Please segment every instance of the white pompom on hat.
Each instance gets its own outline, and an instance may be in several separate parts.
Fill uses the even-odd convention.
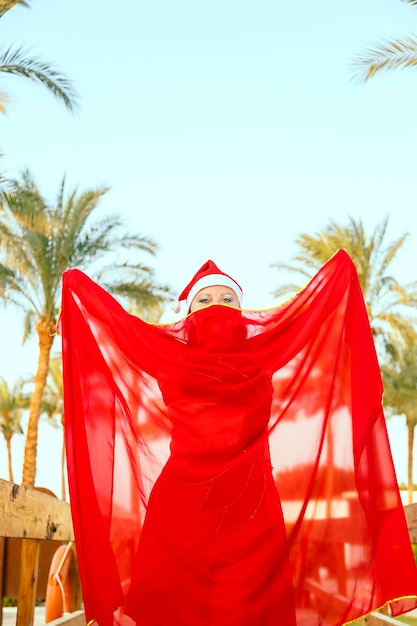
[[[208,260],[196,273],[188,284],[180,294],[177,301],[173,304],[172,308],[174,312],[179,313],[181,309],[181,302],[186,301],[188,311],[192,301],[196,294],[202,289],[207,286],[220,285],[229,287],[235,292],[241,306],[243,295],[242,287],[230,276],[219,269],[213,261]]]

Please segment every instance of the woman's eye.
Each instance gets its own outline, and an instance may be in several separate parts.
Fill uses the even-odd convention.
[[[228,297],[224,297],[223,300],[223,302],[231,303],[232,302],[232,298],[227,296]]]
[[[200,303],[207,303],[209,302],[209,298],[205,297],[201,298],[199,298],[198,301]]]

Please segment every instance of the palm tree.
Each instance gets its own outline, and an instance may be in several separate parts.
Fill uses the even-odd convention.
[[[5,379],[0,377],[0,429],[4,437],[6,443],[8,462],[8,477],[10,482],[14,482],[11,445],[12,437],[16,434],[23,434],[23,430],[21,426],[21,422],[23,410],[28,407],[29,401],[28,396],[23,392],[24,382],[20,378],[11,389]]]
[[[24,341],[35,329],[38,337],[39,357],[29,409],[29,419],[25,447],[22,483],[27,486],[33,486],[36,474],[36,460],[38,425],[43,393],[46,384],[51,350],[55,336],[60,300],[61,275],[70,266],[88,270],[91,275],[112,293],[144,307],[165,301],[169,293],[168,287],[156,285],[153,279],[153,269],[138,261],[123,260],[123,252],[156,255],[157,245],[152,239],[127,231],[119,215],[111,215],[92,222],[92,215],[108,188],[90,189],[78,194],[77,189],[65,194],[65,177],[62,181],[55,203],[48,205],[28,171],[24,171],[21,180],[11,180],[7,190],[0,190],[0,296],[6,303],[18,307],[24,314]]]
[[[61,457],[61,499],[66,501],[66,485],[65,460],[66,456],[65,451],[64,411],[63,390],[62,363],[62,356],[59,354],[51,358],[47,381],[44,392],[41,409],[41,414],[46,414],[50,422],[53,426],[60,424],[62,428],[63,435],[63,439]]]
[[[387,40],[372,48],[366,50],[363,54],[359,55],[354,59],[353,63],[358,79],[365,83],[377,73],[383,70],[388,70],[402,68],[417,67],[417,37],[411,35],[403,38],[391,41]],[[417,0],[402,0],[409,4],[417,6]]]
[[[381,366],[384,382],[384,407],[388,416],[405,416],[408,435],[408,451],[407,474],[408,498],[409,503],[413,503],[413,456],[415,428],[417,424],[417,336],[398,348],[393,350],[391,360]]]
[[[78,106],[77,104],[78,96],[69,79],[57,69],[50,64],[32,55],[21,47],[15,47],[10,46],[5,49],[0,51],[0,72],[24,77],[44,85],[56,98],[63,102],[67,109],[73,112],[77,110]],[[0,18],[9,10],[14,6],[18,4],[27,7],[29,6],[28,2],[16,0],[4,0],[0,2]],[[5,112],[6,104],[9,99],[5,93],[0,90],[0,112]]]
[[[298,250],[290,263],[274,262],[273,267],[301,275],[303,279],[302,285],[292,283],[283,285],[273,294],[277,297],[294,294],[313,276],[324,263],[340,249],[345,249],[351,257],[355,265],[366,304],[367,310],[377,347],[381,350],[381,358],[390,346],[414,336],[417,300],[417,281],[402,286],[390,272],[391,266],[408,236],[407,232],[389,244],[385,242],[388,225],[388,218],[384,219],[368,238],[361,220],[356,220],[350,217],[347,224],[342,226],[332,221],[320,232],[313,234],[300,234],[296,240]]]
[[[411,346],[416,337],[417,280],[407,285],[401,285],[390,272],[390,267],[408,236],[407,232],[389,244],[385,242],[388,224],[388,217],[383,220],[368,238],[361,220],[350,218],[347,225],[341,226],[332,220],[321,232],[311,235],[302,233],[296,240],[298,250],[291,263],[274,263],[274,267],[301,275],[306,283],[330,257],[340,249],[345,249],[351,257],[356,267],[377,349],[379,353],[380,362],[389,362],[394,354],[402,354],[406,346]],[[282,286],[275,291],[275,296],[292,295],[304,286],[291,283]],[[397,399],[396,404],[392,398],[387,405],[403,414],[404,408]],[[388,388],[393,385],[393,377],[385,381],[384,374],[385,369],[381,367],[384,383]],[[414,414],[408,406],[407,419],[413,419]],[[414,380],[414,386],[417,386],[417,376]]]

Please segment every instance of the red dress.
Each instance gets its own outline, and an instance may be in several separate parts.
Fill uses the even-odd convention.
[[[95,620],[100,626],[121,625],[150,626],[339,626],[391,601],[393,615],[417,607],[417,575],[395,477],[381,404],[382,390],[375,350],[356,273],[347,254],[339,251],[292,301],[268,311],[244,311],[215,305],[168,325],[150,325],[128,314],[110,295],[76,269],[64,273],[60,329],[63,340],[65,418],[71,503],[87,620]]]

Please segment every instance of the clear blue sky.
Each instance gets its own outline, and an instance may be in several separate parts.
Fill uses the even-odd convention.
[[[270,292],[284,280],[270,264],[291,259],[297,234],[322,230],[331,219],[344,224],[349,216],[362,219],[370,233],[387,214],[390,220],[388,241],[407,231],[411,233],[398,261],[398,277],[405,282],[416,279],[417,216],[415,195],[417,128],[413,115],[417,101],[417,69],[382,73],[364,86],[353,79],[352,63],[355,56],[382,40],[417,33],[417,8],[399,0],[353,0],[347,5],[328,0],[286,2],[267,0],[177,0],[129,0],[118,5],[95,0],[33,0],[31,9],[16,7],[1,19],[2,47],[22,45],[66,73],[80,94],[80,112],[73,117],[42,87],[16,77],[0,76],[0,88],[12,97],[7,115],[0,118],[0,145],[3,171],[12,176],[28,167],[46,197],[53,199],[65,174],[68,188],[111,187],[101,204],[100,213],[121,212],[132,230],[153,237],[161,247],[155,262],[158,278],[179,292],[197,268],[210,257],[244,286],[246,308],[264,308],[275,304]],[[34,373],[37,351],[20,349],[20,318],[2,310],[0,374],[13,381],[18,373]]]

